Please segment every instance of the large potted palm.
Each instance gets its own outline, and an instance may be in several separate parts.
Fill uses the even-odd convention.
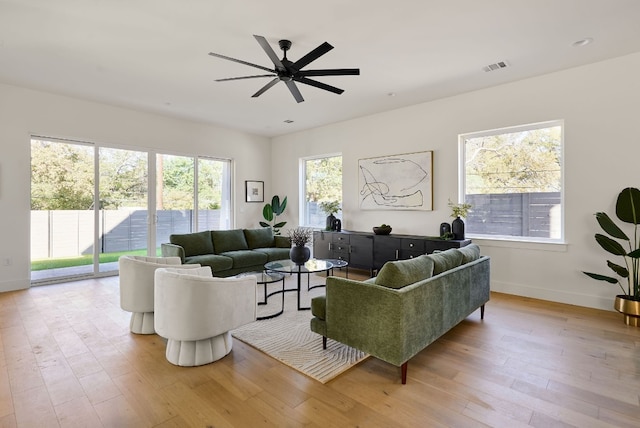
[[[625,188],[619,193],[616,204],[616,217],[624,223],[633,224],[633,237],[631,238],[619,227],[613,221],[605,212],[596,212],[596,218],[601,227],[608,236],[599,233],[595,234],[596,241],[603,249],[611,254],[623,257],[625,266],[607,260],[607,266],[619,277],[613,277],[589,272],[583,272],[593,279],[619,285],[623,293],[616,296],[614,308],[623,314],[626,325],[640,326],[640,239],[638,227],[640,220],[640,190],[636,188]],[[620,277],[626,279],[626,288],[620,281]],[[622,244],[615,239],[626,241],[626,245]]]

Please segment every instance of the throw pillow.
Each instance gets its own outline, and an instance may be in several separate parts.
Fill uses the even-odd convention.
[[[267,248],[274,247],[274,237],[272,229],[268,227],[256,229],[245,229],[244,233],[249,249],[263,248]]]
[[[233,230],[217,230],[211,231],[212,240],[217,254],[219,254],[230,251],[239,250],[247,250],[249,249],[242,229],[235,229]]]
[[[463,256],[462,265],[476,260],[480,258],[480,249],[478,245],[473,243],[463,247],[459,248],[458,250]]]
[[[429,254],[427,257],[432,258],[434,265],[433,275],[437,275],[441,273],[461,265],[463,257],[462,253],[456,249],[450,249],[442,252]]]
[[[205,254],[212,254],[214,250],[210,231],[199,232],[186,234],[172,234],[169,238],[170,243],[183,247],[186,257]]]
[[[397,289],[431,277],[433,272],[434,266],[433,261],[426,256],[420,256],[413,259],[386,262],[380,270],[375,280],[375,284]]]

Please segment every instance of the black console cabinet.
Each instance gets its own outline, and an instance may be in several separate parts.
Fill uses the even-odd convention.
[[[421,255],[452,248],[459,248],[469,244],[472,240],[442,240],[437,237],[433,237],[409,235],[376,235],[372,233],[344,231],[340,232],[324,231],[314,231],[313,238],[314,257],[322,259],[339,259],[347,261],[352,267],[370,270],[372,273],[380,269],[387,261],[407,259]]]

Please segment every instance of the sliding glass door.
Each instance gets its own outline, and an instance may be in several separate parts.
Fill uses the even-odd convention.
[[[169,235],[203,230],[231,228],[231,164],[230,160],[192,157],[95,146],[91,144],[34,137],[31,143],[32,164],[31,193],[31,278],[33,284],[60,281],[76,277],[97,276],[116,273],[118,269],[118,258],[124,254],[147,255],[160,255],[160,243],[169,242]]]
[[[31,260],[32,280],[38,281],[92,274],[94,268],[93,263],[95,226],[94,211],[95,150],[93,146],[59,141],[54,141],[34,138],[31,143]]]
[[[107,261],[104,255],[112,254],[118,256],[123,254],[146,255],[147,251],[149,215],[148,204],[148,154],[144,152],[101,147],[98,155],[99,169],[98,177],[99,181],[98,192],[99,200],[97,221],[98,233],[97,240],[98,244],[99,272],[110,272],[118,270],[118,262],[111,257]]]
[[[191,157],[177,156],[165,154],[157,154],[156,159],[156,242],[156,254],[160,255],[160,243],[169,242],[169,234],[176,234],[189,233],[193,231],[194,217],[193,213],[195,205],[194,185],[195,169],[195,159]]]

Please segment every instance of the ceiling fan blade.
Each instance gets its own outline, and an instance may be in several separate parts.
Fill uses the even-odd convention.
[[[218,82],[228,81],[237,80],[250,79],[255,78],[270,77],[274,77],[274,74],[268,74],[264,75],[257,75],[238,77],[229,78],[217,79],[214,81]]]
[[[280,81],[280,80],[277,76],[276,78],[272,80],[263,87],[258,91],[254,94],[253,93],[252,97],[258,97]]]
[[[290,81],[285,81],[285,82],[291,93],[297,102],[298,103],[303,102],[304,100],[299,90],[295,84],[296,83],[292,80],[288,80]]]
[[[305,77],[294,77],[295,81],[322,89],[338,94],[344,93],[344,90],[336,87],[319,82],[315,80],[309,79]]]
[[[295,70],[299,70],[313,61],[317,59],[331,50],[334,47],[325,41],[324,43],[317,47],[295,62],[292,66]]]
[[[274,73],[276,73],[276,71],[272,69],[255,64],[251,63],[241,60],[233,58],[223,55],[211,52],[210,51],[209,55],[242,64],[257,68]]]
[[[297,74],[301,76],[331,76],[354,75],[360,75],[360,69],[321,69],[319,70],[308,70],[298,71]]]
[[[282,71],[286,70],[285,66],[284,66],[271,47],[266,39],[262,36],[254,35],[254,37],[258,42],[265,52],[269,57],[275,66],[277,70]]]

